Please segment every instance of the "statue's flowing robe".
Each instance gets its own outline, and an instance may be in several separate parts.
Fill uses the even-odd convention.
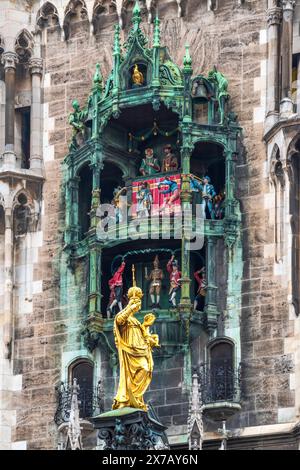
[[[147,410],[143,397],[152,379],[153,364],[152,351],[150,346],[146,340],[146,336],[143,328],[139,321],[131,315],[130,308],[126,307],[121,312],[116,315],[114,322],[114,330],[115,340],[119,355],[120,374],[118,390],[113,403],[113,409],[121,408],[125,406]]]

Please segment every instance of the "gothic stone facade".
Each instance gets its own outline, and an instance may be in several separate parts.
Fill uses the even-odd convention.
[[[71,133],[68,118],[74,97],[83,107],[89,94],[96,63],[100,63],[103,76],[106,80],[112,68],[113,27],[116,22],[121,25],[121,41],[127,37],[134,1],[55,0],[51,2],[18,0],[2,0],[1,5],[0,30],[2,63],[0,70],[0,337],[0,447],[4,449],[57,449],[58,433],[54,418],[57,407],[55,388],[61,381],[68,382],[69,366],[79,358],[94,361],[95,381],[102,378],[105,389],[105,409],[109,409],[116,384],[114,357],[102,342],[92,353],[84,345],[81,330],[85,272],[80,272],[77,278],[66,275],[62,283],[61,272],[64,246],[65,210],[62,160],[67,156]],[[195,74],[206,74],[216,65],[229,80],[230,107],[237,113],[242,132],[236,167],[237,192],[242,216],[242,289],[240,318],[234,319],[240,331],[240,359],[243,365],[243,392],[240,412],[227,422],[227,427],[240,434],[228,442],[233,448],[297,448],[297,426],[300,410],[300,322],[298,306],[299,232],[299,205],[294,202],[299,186],[298,108],[297,85],[292,84],[292,72],[298,69],[300,5],[294,6],[292,1],[252,0],[160,0],[142,2],[142,28],[149,36],[153,31],[153,20],[156,8],[161,22],[161,43],[167,46],[175,63],[183,64],[184,44],[189,43]],[[179,354],[168,358],[156,368],[149,395],[162,422],[167,425],[170,443],[177,447],[187,442],[188,389],[185,385],[183,356]],[[213,448],[220,437],[208,421],[203,444]],[[193,365],[199,364],[196,346],[193,352]],[[25,129],[30,119],[31,145]],[[280,73],[280,46],[282,51],[282,73]],[[224,310],[222,322],[230,322]]]

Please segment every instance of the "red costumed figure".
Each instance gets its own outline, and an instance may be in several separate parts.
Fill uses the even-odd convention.
[[[123,288],[123,273],[126,265],[124,260],[120,266],[109,281],[110,295],[109,301],[109,305],[107,311],[107,318],[110,318],[111,314],[113,314],[113,309],[117,304],[120,312],[123,308],[122,304]]]
[[[202,267],[202,268],[194,273],[194,277],[196,280],[198,284],[198,288],[196,296],[194,302],[194,310],[197,310],[198,304],[200,303],[202,309],[205,295],[206,295],[207,282],[206,277],[206,271],[205,267]]]
[[[167,270],[170,275],[170,282],[169,299],[169,303],[174,307],[176,307],[176,295],[178,291],[179,291],[181,287],[180,285],[181,273],[178,268],[178,264],[176,260],[174,260],[174,255],[172,255],[172,256],[168,263],[167,264]]]

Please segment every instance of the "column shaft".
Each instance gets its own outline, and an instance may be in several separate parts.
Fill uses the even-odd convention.
[[[5,358],[11,358],[11,349],[13,326],[13,235],[11,223],[12,217],[11,209],[6,210],[5,217],[5,254],[4,265],[5,273],[4,296],[4,336],[5,354]]]
[[[268,29],[268,73],[267,77],[268,82],[267,91],[268,94],[267,99],[267,114],[279,112],[279,76],[280,54],[280,37],[279,32],[282,19],[282,12],[281,8],[278,7],[269,9],[267,13]]]
[[[5,115],[5,144],[4,163],[6,163],[14,165],[16,160],[14,153],[15,141],[15,135],[14,131],[15,127],[15,89],[16,71],[17,55],[13,52],[5,52],[2,57],[2,61],[4,65],[5,73],[5,86],[6,92]]]
[[[32,85],[32,94],[31,117],[31,124],[30,147],[30,169],[40,172],[42,171],[42,137],[41,114],[41,87],[42,65],[42,59],[36,58],[30,59],[30,66]]]

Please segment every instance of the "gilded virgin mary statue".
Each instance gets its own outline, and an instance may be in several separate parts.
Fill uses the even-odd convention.
[[[135,285],[134,274],[134,266],[133,269],[133,285],[128,292],[128,305],[115,316],[114,323],[114,333],[116,346],[118,350],[120,370],[119,384],[117,393],[114,399],[112,409],[117,409],[127,407],[138,408],[147,411],[147,406],[144,402],[143,394],[144,395],[152,379],[153,366],[152,349],[159,346],[158,339],[158,335],[149,333],[149,328],[155,322],[155,317],[152,313],[146,315],[142,324],[134,315],[140,311],[143,293],[141,289]]]

